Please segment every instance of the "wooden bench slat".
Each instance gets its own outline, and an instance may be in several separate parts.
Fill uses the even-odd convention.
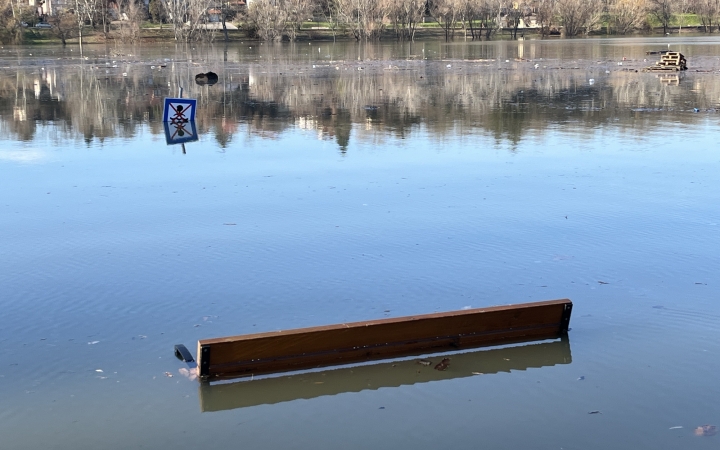
[[[253,334],[202,340],[198,342],[198,362],[201,377],[210,378],[267,373],[347,363],[394,356],[415,351],[479,346],[556,337],[567,331],[572,303],[568,299],[430,314]]]

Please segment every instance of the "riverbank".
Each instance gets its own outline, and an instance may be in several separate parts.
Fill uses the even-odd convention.
[[[296,40],[300,42],[315,41],[321,42],[336,41],[356,41],[350,34],[335,30],[314,22],[308,22],[298,32]],[[225,33],[220,26],[213,29],[203,30],[204,35],[202,40],[208,42],[238,42],[257,39],[243,26],[230,25]],[[145,24],[139,31],[139,35],[135,38],[136,42],[149,43],[172,42],[176,40],[172,25]],[[121,43],[125,44],[129,43],[117,22],[112,25],[110,32],[106,34],[89,27],[83,30],[83,44]],[[508,28],[493,33],[490,39],[476,37],[474,40],[551,39],[566,39],[557,33],[542,37],[539,29],[533,28],[522,29],[515,33]],[[22,44],[32,45],[47,44],[58,44],[62,42],[54,33],[52,29],[27,28],[24,34]],[[414,41],[440,40],[445,41],[445,31],[435,23],[419,24]],[[687,36],[697,34],[713,36],[713,33],[705,33],[703,26],[686,26],[680,27],[668,28],[667,35],[676,36]],[[457,28],[452,35],[451,41],[468,41],[473,39],[469,29]],[[402,40],[396,30],[388,28],[381,34],[380,41]],[[638,32],[624,36],[664,36],[662,26],[645,33]],[[599,30],[589,35],[593,37],[623,37],[616,34],[610,34]],[[79,41],[78,37],[66,39],[67,45],[77,45]],[[476,36],[480,36],[482,31],[475,29]]]

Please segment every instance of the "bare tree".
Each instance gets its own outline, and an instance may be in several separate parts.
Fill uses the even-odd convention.
[[[340,24],[340,12],[338,2],[337,0],[322,0],[318,7],[322,14],[333,36],[334,42],[336,38],[336,34]]]
[[[339,14],[341,19],[341,23],[352,33],[356,40],[366,40],[379,38],[384,28],[385,10],[380,0],[337,0]]]
[[[648,7],[650,14],[656,18],[662,24],[663,30],[663,34],[667,34],[667,30],[669,26],[669,23],[674,13],[675,5],[673,0],[648,0]]]
[[[601,6],[598,0],[557,0],[556,5],[556,13],[562,23],[564,36],[575,36],[583,32],[589,32],[598,23],[601,10]]]
[[[303,23],[309,19],[312,14],[314,7],[312,0],[283,0],[283,5],[287,13],[287,21],[286,34],[290,40],[295,40],[300,29]]]
[[[386,5],[387,14],[390,18],[397,35],[399,39],[406,40],[414,40],[415,33],[418,24],[422,21],[425,12],[426,0],[387,0]]]
[[[271,41],[278,41],[282,39],[289,17],[288,12],[283,6],[281,1],[273,0],[255,0],[250,5],[248,9],[248,21],[251,23],[258,38]]]
[[[467,23],[467,30],[469,30],[472,40],[478,39],[481,37],[482,29],[482,3],[474,0],[464,0],[463,7],[464,11],[463,15]],[[480,28],[477,28],[478,23],[480,23]]]
[[[462,0],[432,0],[429,6],[429,11],[434,20],[443,28],[446,41],[453,39],[456,26],[458,22],[464,22],[463,13],[464,7]]]
[[[63,11],[49,18],[49,22],[52,26],[51,30],[52,34],[61,40],[62,45],[66,45],[68,39],[78,35],[78,25],[74,14],[68,11]]]
[[[647,9],[648,5],[646,0],[613,0],[609,7],[609,11],[613,19],[617,33],[621,34],[625,34],[641,27],[646,22],[647,16]]]
[[[23,39],[22,12],[22,6],[14,3],[13,0],[0,0],[0,42],[5,43],[21,43]]]
[[[153,21],[161,24],[168,19],[167,12],[165,11],[165,7],[162,0],[150,0],[148,8],[149,8],[149,13]]]
[[[517,33],[520,25],[524,23],[525,27],[528,20],[532,13],[532,6],[530,1],[515,1],[507,10],[506,19],[507,17],[508,25],[512,31],[511,31],[513,39],[517,39]]]
[[[207,15],[208,4],[203,0],[163,0],[163,4],[170,21],[173,25],[174,32],[176,41],[187,42],[191,40],[211,40],[213,36],[213,31],[207,26],[208,22],[208,13]]]
[[[717,23],[718,14],[720,14],[720,0],[694,0],[693,8],[699,17],[704,28],[704,32],[712,32],[713,25]]]
[[[501,28],[501,16],[506,5],[504,0],[467,0],[471,2],[477,1],[476,6],[466,8],[466,11],[473,13],[475,9],[480,22],[481,31],[486,39],[490,39],[495,32]]]
[[[550,32],[556,8],[556,0],[536,0],[534,7],[536,16],[536,21],[540,29],[541,36],[544,37],[548,36]]]
[[[121,19],[119,27],[119,33],[123,42],[136,43],[140,38],[140,23],[148,16],[143,6],[134,0],[120,0],[121,15]]]

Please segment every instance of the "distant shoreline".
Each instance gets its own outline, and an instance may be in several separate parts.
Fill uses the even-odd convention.
[[[527,28],[518,30],[518,41],[525,38],[538,39],[580,39],[590,37],[663,37],[662,27],[658,27],[648,32],[638,32],[622,35],[602,32],[601,30],[585,35],[573,37],[563,37],[558,34],[552,34],[542,37],[538,28]],[[313,27],[307,26],[302,28],[293,42],[320,42],[337,41],[350,42],[357,41],[354,37],[348,34],[337,32],[334,36],[332,31],[322,27]],[[146,43],[166,43],[175,41],[174,31],[171,24],[160,26],[142,28],[140,33],[139,42]],[[31,29],[26,32],[25,39],[22,45],[60,44],[60,39],[54,36],[51,30],[43,30]],[[94,31],[88,27],[83,34],[83,44],[117,43],[125,40],[112,30],[107,38],[100,32]],[[441,28],[433,27],[419,27],[416,32],[414,41],[440,40],[445,41],[444,33]],[[669,27],[667,34],[671,36],[690,35],[720,36],[718,33],[705,33],[703,26]],[[228,42],[254,41],[263,42],[259,39],[248,35],[247,30],[240,28],[227,30]],[[476,38],[475,41],[513,40],[513,34],[511,29],[504,29],[494,33],[492,39]],[[473,40],[468,30],[457,28],[450,42],[461,42]],[[394,29],[386,29],[380,37],[379,41],[402,41]],[[209,42],[218,43],[226,42],[223,29],[215,29],[212,38]],[[78,37],[67,39],[67,45],[78,45]],[[286,39],[280,42],[291,42]],[[406,43],[412,41],[405,39]]]

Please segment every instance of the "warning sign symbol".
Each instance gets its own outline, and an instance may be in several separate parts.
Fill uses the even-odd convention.
[[[192,121],[178,122],[170,121],[164,123],[166,141],[167,145],[182,144],[189,142],[193,142],[198,140],[198,136],[194,120]]]
[[[196,99],[166,98],[165,101],[163,117],[163,122],[180,123],[180,124],[195,120]]]

